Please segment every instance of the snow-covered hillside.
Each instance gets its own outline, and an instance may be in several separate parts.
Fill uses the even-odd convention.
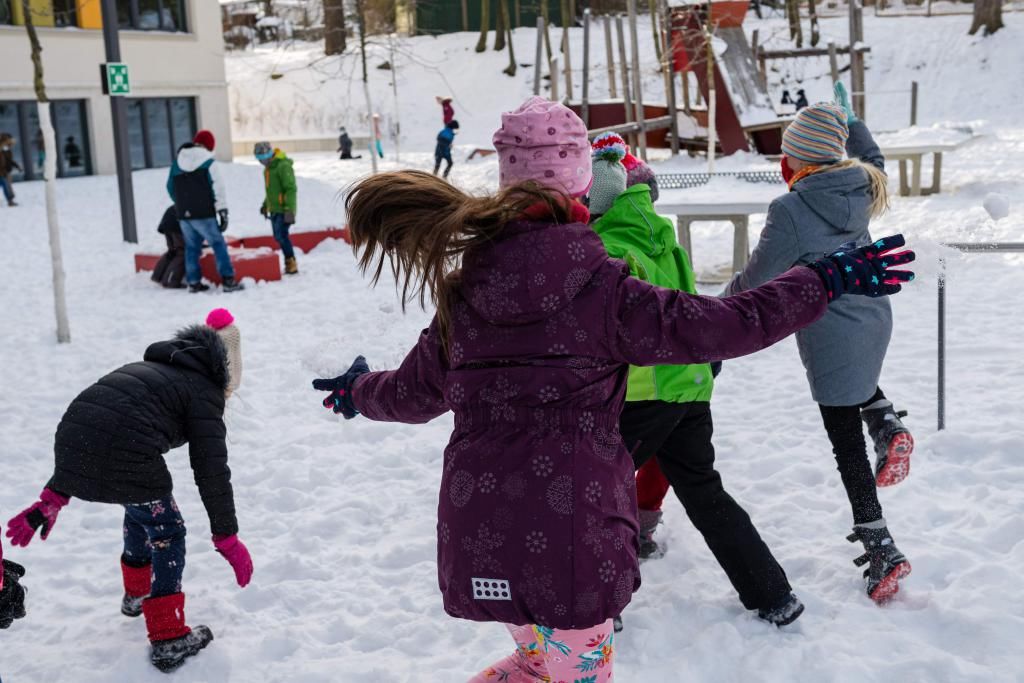
[[[435,514],[442,453],[453,423],[448,415],[420,428],[341,419],[323,409],[308,381],[342,371],[359,352],[377,369],[397,364],[430,316],[412,307],[404,317],[389,284],[370,290],[346,245],[330,242],[299,258],[300,276],[227,295],[163,291],[132,269],[133,246],[121,242],[113,177],[60,180],[59,191],[73,343],[55,345],[43,189],[39,183],[18,184],[20,208],[0,208],[0,228],[8,256],[0,276],[4,326],[0,339],[0,522],[33,501],[52,470],[53,431],[70,399],[105,372],[139,358],[146,345],[226,304],[241,327],[245,374],[225,416],[241,534],[256,562],[252,585],[240,591],[226,562],[215,552],[184,449],[167,456],[189,532],[185,587],[189,622],[209,624],[217,640],[170,678],[150,667],[144,623],[120,616],[121,514],[112,506],[72,501],[47,541],[4,551],[28,567],[29,617],[0,634],[0,676],[7,683],[357,683],[459,683],[511,649],[505,629],[446,617],[435,580]],[[939,246],[941,240],[1024,240],[1024,124],[1020,124],[1024,18],[1012,13],[1006,30],[987,40],[965,38],[965,18],[865,20],[873,51],[869,85],[904,80],[921,58],[922,122],[989,120],[984,135],[947,157],[943,195],[901,200],[872,229],[878,235],[903,232],[918,255],[918,279],[893,301],[896,329],[881,383],[908,417],[917,442],[910,478],[880,493],[891,531],[915,568],[895,602],[881,609],[868,601],[852,559],[860,552],[844,540],[850,521],[844,493],[792,339],[724,366],[713,401],[719,470],[785,568],[807,611],[793,626],[776,630],[743,611],[716,562],[674,499],[666,502],[667,557],[643,565],[643,585],[624,615],[626,630],[617,637],[616,680],[622,683],[893,683],[1016,683],[1024,679],[1024,594],[1019,573],[1024,560],[1024,365],[1023,255],[960,256]],[[361,100],[359,84],[321,83],[304,70],[270,82],[265,67],[303,67],[311,55],[293,51],[228,57],[234,107],[246,117],[242,134],[266,134],[261,115],[291,124],[293,134],[330,131],[339,118],[355,127]],[[498,116],[530,91],[529,76],[502,81],[503,55],[488,54],[492,67],[456,58],[474,42],[465,36],[410,40],[450,51],[442,69],[465,125],[463,144],[488,141]],[[427,167],[440,113],[432,98],[445,85],[438,70],[404,60],[399,93],[406,140],[401,165],[389,157],[381,168]],[[368,163],[298,154],[299,227],[343,223],[340,190],[370,169]],[[935,432],[936,277],[940,255],[949,261],[948,431]],[[257,212],[261,175],[254,161],[225,165],[233,233],[269,233]],[[135,173],[135,190],[144,247],[159,247],[156,224],[167,203],[162,170]],[[695,225],[693,256],[698,268],[731,259],[731,226]],[[495,187],[494,158],[464,163],[459,154],[452,181],[466,188]],[[996,222],[982,206],[993,193],[1007,200],[1009,215]],[[531,55],[532,33],[519,31],[516,54]],[[386,72],[374,70],[375,91],[387,103]],[[897,106],[868,118],[883,125]]]

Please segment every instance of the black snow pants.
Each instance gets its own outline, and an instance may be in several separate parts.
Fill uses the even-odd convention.
[[[624,442],[633,455],[634,465],[638,469],[651,457],[656,457],[660,467],[693,524],[702,535],[747,609],[772,608],[783,602],[792,591],[785,573],[759,535],[748,514],[724,489],[718,472],[714,469],[713,424],[710,404],[706,402],[672,403],[657,401],[626,402],[620,421],[620,429]]]

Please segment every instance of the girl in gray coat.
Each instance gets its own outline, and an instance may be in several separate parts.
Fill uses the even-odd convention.
[[[858,566],[870,564],[864,573],[867,593],[876,602],[885,602],[898,591],[898,580],[910,574],[910,564],[894,544],[883,516],[875,487],[897,484],[907,476],[914,441],[890,402],[877,385],[892,329],[892,313],[888,298],[852,297],[836,302],[822,319],[797,333],[798,346],[814,399],[818,403],[853,513],[854,525],[849,541],[862,541],[867,552],[853,562]],[[796,265],[809,263],[827,252],[872,243],[868,227],[870,219],[882,213],[888,205],[884,159],[865,124],[854,116],[844,86],[835,84],[836,103],[820,103],[802,110],[784,134],[782,168],[791,192],[772,201],[763,232],[746,268],[735,276],[726,289],[729,295],[758,286]],[[866,421],[878,455],[873,477],[860,420]]]

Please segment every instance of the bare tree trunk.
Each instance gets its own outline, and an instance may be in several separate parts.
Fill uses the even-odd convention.
[[[338,55],[344,53],[346,46],[346,34],[344,0],[324,0],[325,55]]]
[[[507,33],[507,43],[509,55],[509,64],[507,68],[502,71],[509,76],[515,76],[517,68],[514,52],[512,27],[512,23],[510,20],[508,7],[507,3],[512,0],[499,0],[501,7],[501,14],[504,15],[504,21]]]
[[[798,0],[786,0],[786,8],[788,20],[790,36],[790,40],[794,40],[797,48],[802,47],[803,41],[802,28],[800,22]]]
[[[984,27],[984,37],[993,34],[1004,26],[1002,18],[1002,0],[974,0],[973,11],[973,19],[971,27],[969,31],[969,35],[975,35],[980,28]]]
[[[374,112],[368,82],[368,74],[366,56],[366,31],[365,0],[356,0],[356,5],[359,33],[361,60],[363,88],[370,130],[371,147],[369,153],[373,173],[376,174],[378,170],[377,157],[377,151],[373,143],[377,140],[373,117]],[[396,77],[393,72],[392,77]]]
[[[505,47],[506,37],[506,28],[508,17],[507,7],[505,7],[505,0],[498,0],[498,5],[496,19],[496,23],[494,47],[494,51],[503,51]]]
[[[816,0],[808,0],[808,8],[810,19],[810,32],[811,30],[810,43],[811,46],[817,46],[820,40],[820,33],[819,22],[816,9]],[[876,0],[880,2],[882,0]]]
[[[38,105],[38,121],[43,138],[45,193],[46,208],[50,248],[55,311],[58,343],[67,343],[71,341],[65,290],[65,275],[63,267],[61,241],[58,217],[56,191],[56,138],[51,119],[49,102],[45,89],[43,66],[41,56],[42,49],[33,22],[32,11],[28,0],[21,0],[26,28],[31,46],[31,57],[34,73],[34,84]]]
[[[648,6],[651,22],[651,26],[657,60],[660,64],[662,60],[662,54],[661,41],[658,28],[658,17],[657,0],[648,0]]]
[[[481,0],[480,34],[475,49],[476,52],[485,52],[487,48],[487,36],[489,29],[490,19],[489,14],[490,4],[490,0]]]

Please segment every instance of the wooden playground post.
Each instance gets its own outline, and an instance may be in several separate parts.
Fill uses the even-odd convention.
[[[536,96],[540,95],[542,75],[542,67],[541,69],[544,38],[544,17],[538,16],[536,21],[537,29],[537,40],[535,56],[533,93]]]
[[[613,99],[617,98],[617,94],[615,70],[612,42],[612,32],[610,16],[606,14],[603,18],[605,43],[607,66],[609,89],[609,98]]]
[[[464,31],[469,31],[468,8],[468,0],[461,0],[461,7],[462,29]]]
[[[676,101],[675,84],[673,69],[674,65],[671,54],[671,42],[670,38],[671,26],[671,11],[666,2],[662,2],[662,10],[661,33],[660,38],[662,42],[661,65],[665,81],[666,97],[666,102],[670,118],[671,152],[673,156],[678,155],[680,146],[679,141],[678,116]]]
[[[559,88],[558,84],[559,78],[559,72],[558,55],[554,55],[549,64],[549,78],[551,89],[550,99],[555,102],[559,101]]]
[[[629,70],[626,52],[623,24],[621,15],[617,15],[615,19],[616,31],[617,36],[623,96],[625,111],[625,121],[629,123],[634,121],[633,114],[633,107],[630,92]],[[634,149],[637,145],[637,138],[635,133],[631,132],[627,138]]]
[[[707,81],[708,93],[708,118],[707,122],[708,142],[707,156],[708,160],[708,173],[714,173],[716,142],[716,88],[714,72],[713,30],[710,7],[708,9],[707,23],[705,27]]]
[[[833,82],[833,84],[839,80],[839,76],[838,59],[836,46],[834,41],[830,40],[828,43],[828,47],[830,66],[831,77]]]
[[[910,125],[915,126],[917,125],[918,103],[918,81],[912,81],[911,90],[911,102]]]
[[[562,37],[562,48],[564,63],[565,93],[565,102],[571,101],[573,94],[573,90],[572,81],[569,32],[567,28],[564,27]]]
[[[587,7],[583,12],[583,22],[584,36],[583,59],[582,90],[581,97],[581,117],[585,125],[589,128],[589,66],[590,36],[590,26],[591,10]]]
[[[635,119],[639,127],[638,137],[640,157],[645,161],[647,160],[646,124],[643,103],[642,83],[640,76],[640,65],[638,40],[636,0],[628,0],[627,8],[630,28],[632,67]]]
[[[855,114],[862,120],[866,120],[865,113],[865,99],[864,95],[865,85],[864,62],[864,52],[859,49],[863,40],[863,27],[862,8],[857,0],[851,0],[849,4],[849,33],[851,68],[851,84],[852,104]]]

